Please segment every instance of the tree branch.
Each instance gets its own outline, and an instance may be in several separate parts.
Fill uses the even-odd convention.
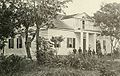
[[[37,30],[36,30],[31,40],[29,41],[32,42],[33,41],[36,35]]]

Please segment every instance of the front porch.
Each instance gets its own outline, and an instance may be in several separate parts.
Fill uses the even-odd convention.
[[[77,50],[79,48],[80,46],[82,50],[88,50],[90,47],[91,50],[95,50],[96,52],[96,42],[98,33],[94,32],[81,31],[79,32],[74,33],[76,34],[76,43],[77,41],[76,46]]]

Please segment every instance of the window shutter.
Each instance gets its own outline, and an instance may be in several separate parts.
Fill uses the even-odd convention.
[[[73,38],[73,48],[75,48],[75,38]]]
[[[106,49],[106,42],[107,41],[103,40],[103,49]]]
[[[69,38],[67,38],[67,48],[69,48]]]
[[[19,48],[19,38],[17,38],[17,48]]]
[[[11,42],[12,44],[11,48],[14,48],[14,39],[12,38],[11,40],[13,41]]]
[[[8,42],[9,47],[8,45],[9,49],[11,45],[10,42],[11,42],[9,38],[9,44]]]

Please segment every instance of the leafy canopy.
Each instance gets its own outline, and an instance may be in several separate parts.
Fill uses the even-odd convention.
[[[120,3],[111,3],[103,5],[102,5],[100,10],[95,13],[94,16],[95,21],[96,25],[101,27],[102,33],[102,35],[105,35],[113,37],[117,39],[119,39],[120,37]]]

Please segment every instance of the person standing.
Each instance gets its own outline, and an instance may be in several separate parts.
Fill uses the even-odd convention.
[[[92,54],[94,57],[95,53],[94,49],[93,48]]]
[[[82,50],[81,47],[79,47],[78,52],[80,54],[82,54]]]
[[[75,55],[77,51],[74,47],[73,52]]]
[[[91,56],[91,52],[92,52],[90,48],[89,47],[88,54],[90,56]]]

